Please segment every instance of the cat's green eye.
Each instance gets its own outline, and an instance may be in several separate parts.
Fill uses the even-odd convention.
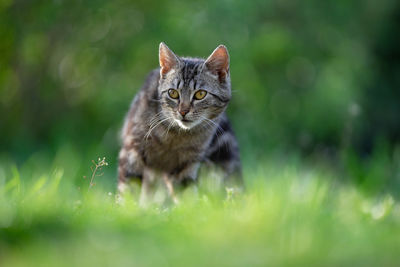
[[[169,96],[174,99],[175,99],[179,98],[179,94],[177,90],[173,89],[169,89],[168,92]]]
[[[199,100],[203,99],[207,94],[208,93],[204,90],[198,90],[194,95],[194,99]]]

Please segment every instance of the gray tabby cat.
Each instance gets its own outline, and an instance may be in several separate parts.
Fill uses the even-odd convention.
[[[174,193],[174,185],[180,185],[184,186],[196,180],[199,166],[203,162],[217,166],[223,170],[226,183],[240,188],[242,184],[240,159],[238,145],[228,120],[224,112],[231,98],[231,91],[229,67],[229,56],[226,47],[220,44],[206,60],[195,58],[184,58],[176,56],[163,42],[159,48],[159,56],[160,68],[152,71],[149,75],[144,85],[133,100],[122,130],[122,147],[119,154],[119,181],[118,188],[120,192],[124,192],[131,180],[136,178],[141,180],[140,203],[146,203],[153,192],[154,185],[161,177],[171,197],[176,203],[177,199]]]

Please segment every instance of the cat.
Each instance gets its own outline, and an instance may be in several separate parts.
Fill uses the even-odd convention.
[[[175,203],[179,200],[175,194],[174,186],[185,186],[197,181],[197,173],[201,163],[213,165],[223,170],[225,184],[241,189],[243,184],[238,144],[225,112],[227,106],[231,98],[231,89],[229,65],[229,56],[227,48],[223,45],[218,46],[207,59],[179,57],[172,52],[164,43],[160,43],[159,50],[159,59],[160,67],[150,72],[144,85],[134,98],[129,111],[126,116],[121,135],[122,139],[122,146],[119,154],[118,179],[118,189],[121,194],[128,188],[131,179],[138,179],[142,182],[139,203],[144,204],[150,200],[154,185],[158,181],[163,181],[170,197]]]

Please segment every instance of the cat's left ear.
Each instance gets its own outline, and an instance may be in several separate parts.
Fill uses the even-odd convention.
[[[159,59],[161,70],[160,69],[161,75],[165,75],[167,73],[172,69],[180,67],[179,66],[179,60],[177,56],[169,49],[165,43],[161,42],[159,48]]]
[[[229,54],[227,48],[223,45],[219,45],[207,59],[204,64],[207,69],[219,77],[219,81],[221,82],[225,81],[225,80],[229,73]]]

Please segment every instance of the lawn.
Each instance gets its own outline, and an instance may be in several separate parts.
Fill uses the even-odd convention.
[[[390,193],[367,193],[352,183],[344,181],[329,169],[290,161],[284,163],[267,159],[245,166],[244,171],[247,188],[242,196],[232,196],[213,194],[202,182],[197,194],[187,192],[180,195],[181,204],[174,206],[155,206],[145,209],[138,207],[136,199],[127,197],[120,199],[115,196],[113,170],[95,178],[96,185],[90,188],[88,178],[82,180],[80,184],[69,177],[71,171],[54,163],[41,173],[23,165],[18,168],[10,164],[3,164],[0,168],[0,266],[193,266],[263,266],[267,265],[302,266],[395,266],[399,264],[400,234],[400,205]]]

